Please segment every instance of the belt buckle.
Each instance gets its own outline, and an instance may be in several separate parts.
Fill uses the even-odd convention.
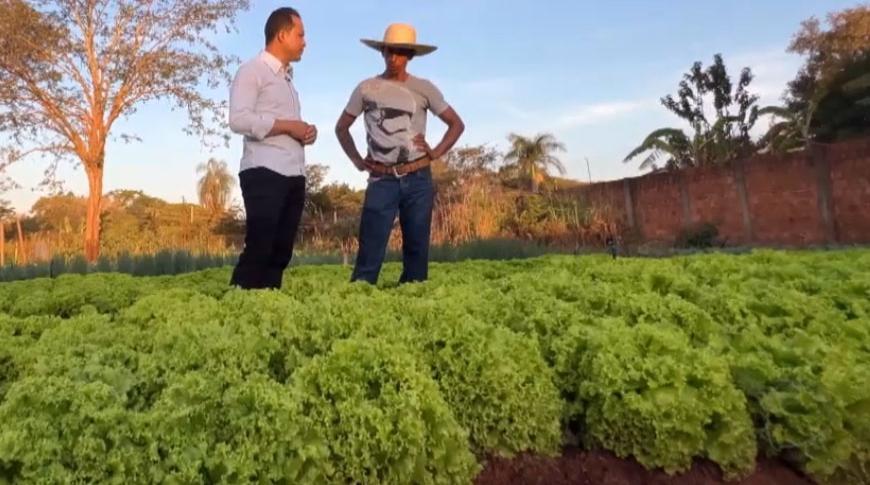
[[[395,165],[391,167],[393,175],[398,179],[400,179],[406,176],[407,174],[408,173],[400,174],[399,174],[397,169]]]

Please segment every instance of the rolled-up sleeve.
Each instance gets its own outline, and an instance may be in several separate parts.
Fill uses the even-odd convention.
[[[256,113],[256,105],[259,92],[259,81],[256,70],[250,65],[243,65],[237,73],[231,85],[229,109],[229,126],[233,132],[259,140],[264,140],[274,125],[276,118],[270,115]]]

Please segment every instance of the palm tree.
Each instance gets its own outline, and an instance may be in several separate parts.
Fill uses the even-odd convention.
[[[870,117],[867,109],[870,103],[870,53],[869,55],[844,63],[840,71],[824,82],[814,77],[819,75],[808,72],[805,68],[791,84],[784,98],[786,106],[769,106],[759,110],[759,115],[771,115],[772,123],[766,134],[759,141],[760,150],[779,153],[804,149],[814,140],[830,142],[856,135],[864,134],[870,131]]]
[[[561,174],[565,173],[564,165],[553,153],[559,151],[565,151],[565,146],[559,142],[550,134],[543,133],[530,138],[511,133],[508,138],[511,144],[511,149],[505,156],[505,160],[518,171],[521,177],[527,177],[530,182],[530,187],[533,192],[538,192],[539,183],[547,176],[549,166],[555,169]]]
[[[805,111],[793,111],[786,107],[774,106],[768,106],[759,110],[759,116],[771,115],[772,123],[768,130],[758,143],[759,148],[765,152],[783,153],[804,148],[811,141],[810,130],[810,122],[812,118],[813,102]]]
[[[235,179],[228,171],[226,162],[211,158],[205,163],[200,164],[197,168],[197,173],[202,175],[198,182],[198,195],[200,204],[214,214],[218,214],[225,211],[229,202],[231,192],[235,185]]]
[[[649,151],[650,153],[639,166],[641,170],[650,169],[655,172],[661,168],[668,170],[674,170],[694,166],[693,144],[682,130],[671,128],[661,128],[650,133],[641,144],[627,155],[623,162],[627,162],[641,154]],[[657,162],[666,157],[664,167],[659,167]]]

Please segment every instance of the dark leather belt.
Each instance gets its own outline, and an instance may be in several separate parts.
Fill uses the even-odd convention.
[[[367,167],[372,174],[379,176],[392,175],[398,177],[417,171],[430,165],[432,160],[427,156],[410,162],[404,162],[396,164],[384,164],[368,158],[365,161]]]

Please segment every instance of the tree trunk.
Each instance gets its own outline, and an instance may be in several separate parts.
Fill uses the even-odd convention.
[[[6,240],[5,231],[5,222],[0,221],[0,268],[5,267],[5,238]]]
[[[21,265],[26,264],[27,260],[26,251],[24,245],[24,240],[22,228],[21,223],[21,219],[20,214],[16,220],[18,240],[17,239],[16,254],[16,264]]]
[[[531,185],[531,189],[533,193],[537,193],[538,191],[538,185],[536,169],[534,162],[530,166]]]
[[[97,164],[87,164],[86,169],[89,186],[89,192],[87,205],[85,235],[84,238],[84,250],[86,259],[92,263],[96,262],[99,257],[100,247],[100,239],[101,231],[100,222],[102,195],[103,174],[102,163]]]

